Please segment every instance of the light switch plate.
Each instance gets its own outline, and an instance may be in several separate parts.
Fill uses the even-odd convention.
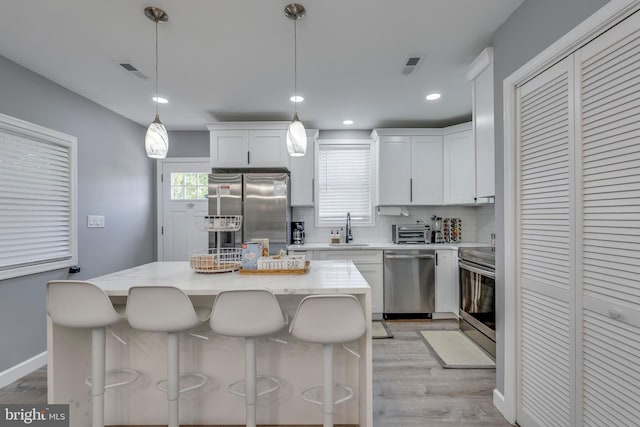
[[[105,218],[104,216],[96,215],[88,215],[87,218],[87,227],[90,228],[104,228],[105,226]]]

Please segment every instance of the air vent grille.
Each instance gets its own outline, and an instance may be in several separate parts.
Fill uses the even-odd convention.
[[[126,62],[120,61],[119,64],[122,68],[129,72],[138,79],[147,80],[148,78],[145,74],[138,70],[134,65],[129,62]]]
[[[404,64],[404,67],[402,71],[402,75],[408,76],[414,73],[422,62],[423,56],[419,55],[410,55],[406,60]]]

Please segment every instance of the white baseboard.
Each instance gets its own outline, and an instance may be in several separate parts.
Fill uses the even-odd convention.
[[[493,403],[494,405],[506,419],[507,417],[505,413],[505,400],[503,395],[498,389],[494,389],[493,394]]]
[[[46,365],[47,363],[47,351],[45,351],[12,367],[0,372],[0,388],[6,387],[8,385],[30,373]]]
[[[449,319],[454,320],[458,320],[459,318],[455,313],[451,312],[434,312],[436,313],[432,313],[432,320],[445,320]]]

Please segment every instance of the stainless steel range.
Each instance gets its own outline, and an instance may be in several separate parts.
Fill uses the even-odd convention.
[[[489,353],[495,357],[496,351],[495,312],[495,247],[470,247],[459,249],[459,276],[460,294],[459,319],[460,329]]]

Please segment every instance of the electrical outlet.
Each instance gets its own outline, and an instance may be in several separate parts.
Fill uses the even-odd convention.
[[[96,215],[88,215],[87,218],[87,227],[90,228],[104,228],[105,226],[105,218],[104,216]]]

